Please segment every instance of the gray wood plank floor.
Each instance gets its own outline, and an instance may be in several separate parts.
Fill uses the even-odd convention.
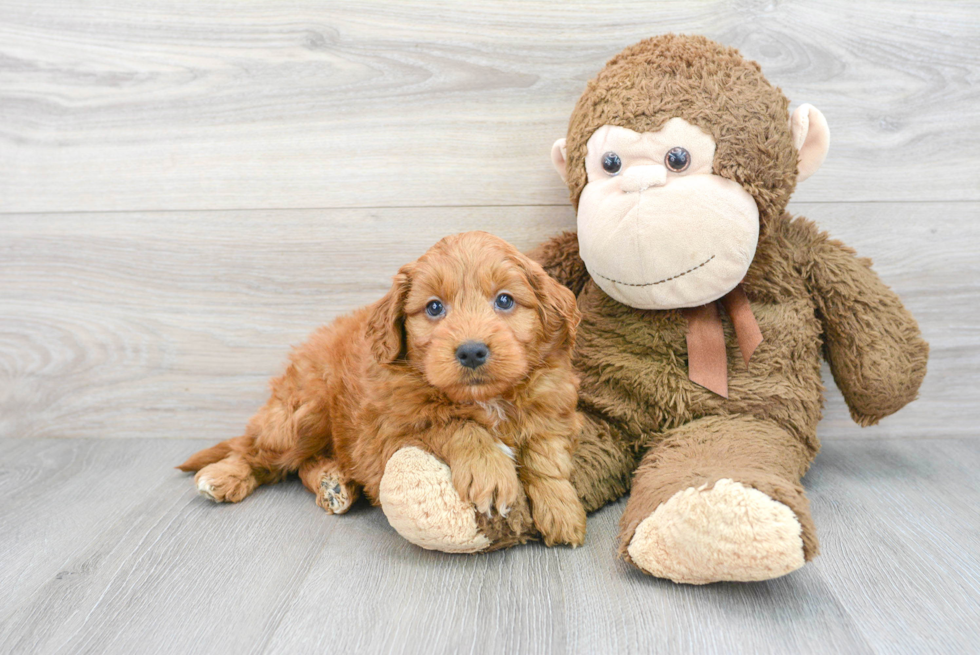
[[[0,653],[180,653],[465,652],[602,653],[971,652],[976,646],[980,621],[980,482],[980,441],[973,439],[836,440],[826,444],[807,480],[824,554],[791,576],[765,583],[682,586],[645,577],[615,558],[614,539],[622,502],[591,515],[587,543],[582,549],[548,549],[536,543],[491,555],[456,556],[420,550],[397,537],[379,510],[361,505],[346,516],[330,517],[320,510],[297,480],[263,488],[240,505],[215,505],[196,495],[189,477],[168,467],[206,442],[157,439],[40,439],[0,441],[0,587]]]

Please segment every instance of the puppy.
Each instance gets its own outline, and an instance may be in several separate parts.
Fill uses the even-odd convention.
[[[495,509],[504,516],[519,503],[529,502],[534,524],[547,544],[582,544],[585,533],[585,512],[569,478],[572,466],[571,451],[581,423],[576,413],[578,381],[571,367],[571,352],[579,316],[574,295],[505,241],[481,231],[443,238],[422,257],[400,269],[389,292],[380,301],[317,330],[307,342],[293,351],[287,373],[272,381],[270,400],[250,421],[244,435],[199,452],[177,468],[198,472],[194,481],[202,494],[217,502],[239,502],[261,484],[277,482],[294,470],[327,513],[344,514],[362,491],[376,505],[387,460],[401,447],[416,446],[447,462],[460,497],[488,516]]]

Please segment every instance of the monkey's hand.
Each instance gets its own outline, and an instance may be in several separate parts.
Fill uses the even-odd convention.
[[[805,258],[801,263],[822,322],[825,341],[825,354],[836,382],[848,405],[852,418],[862,426],[872,425],[901,408],[916,397],[926,371],[929,346],[922,338],[917,322],[895,293],[885,285],[872,269],[870,260],[858,258],[853,250],[821,233],[808,221],[796,220],[788,226],[796,235],[798,243],[805,244]]]

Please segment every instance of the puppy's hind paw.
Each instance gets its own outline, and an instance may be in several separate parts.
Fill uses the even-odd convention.
[[[326,472],[321,480],[316,503],[329,514],[343,514],[349,510],[357,496],[356,491],[338,478]]]
[[[205,477],[202,477],[196,481],[198,493],[211,501],[220,502],[214,495],[214,486],[209,479]]]
[[[249,466],[243,461],[230,458],[209,465],[200,470],[195,477],[195,484],[199,494],[215,502],[239,502],[249,495],[258,486],[258,482]]]

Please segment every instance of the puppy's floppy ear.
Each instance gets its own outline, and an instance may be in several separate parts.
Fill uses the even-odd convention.
[[[380,363],[387,364],[404,357],[406,348],[404,322],[405,318],[404,309],[406,298],[411,287],[411,278],[415,268],[415,264],[405,264],[394,277],[391,288],[383,298],[374,305],[369,316],[366,334],[371,343],[372,353]]]
[[[546,339],[551,345],[550,351],[557,349],[563,349],[570,352],[574,344],[577,327],[581,319],[581,314],[578,309],[575,295],[572,291],[555,280],[536,262],[520,254],[517,263],[525,274],[537,298],[539,315],[546,331]]]

